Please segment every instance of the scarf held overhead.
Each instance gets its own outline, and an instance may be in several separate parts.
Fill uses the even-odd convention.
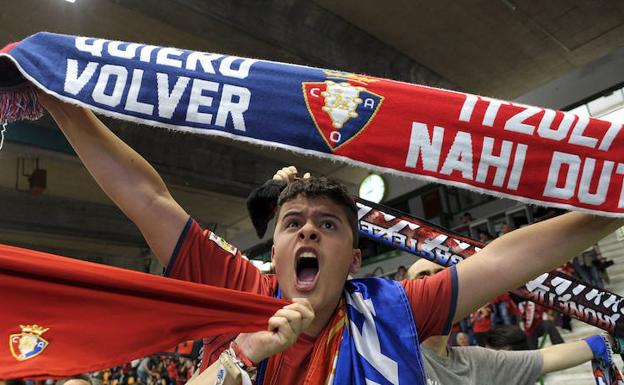
[[[49,93],[69,102],[81,105],[117,118],[167,128],[228,137],[256,144],[286,148],[299,153],[331,158],[387,172],[453,185],[502,197],[613,216],[624,216],[624,147],[620,123],[612,123],[582,116],[467,94],[349,73],[231,56],[107,40],[45,33],[39,33],[2,50],[5,63],[0,66],[0,121],[36,118],[40,113],[33,93],[14,84],[27,80]],[[8,59],[18,68],[6,68]]]
[[[429,260],[442,266],[452,266],[480,251],[486,244],[458,234],[426,221],[396,210],[355,197],[358,210],[359,234],[377,241]],[[602,329],[617,336],[624,336],[624,298],[619,295],[578,280],[558,271],[552,271],[541,275],[512,292],[518,296]]]
[[[224,333],[253,332],[266,329],[269,317],[289,302],[269,297],[161,277],[9,246],[0,245],[0,291],[4,308],[0,317],[0,328],[3,338],[0,344],[0,379],[62,377],[111,367],[170,348],[179,342]]]

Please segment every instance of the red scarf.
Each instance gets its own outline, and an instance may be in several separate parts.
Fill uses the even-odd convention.
[[[0,245],[0,295],[4,308],[0,317],[0,379],[61,377],[110,367],[168,349],[182,341],[225,333],[252,332],[265,329],[270,316],[289,302],[248,293],[171,279],[4,245]]]

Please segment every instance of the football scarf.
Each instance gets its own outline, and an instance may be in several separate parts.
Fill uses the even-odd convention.
[[[607,365],[598,360],[591,360],[592,366],[592,370],[596,385],[624,385],[624,381],[621,374],[617,368],[614,363]]]
[[[180,342],[225,333],[253,332],[266,329],[269,318],[288,301],[232,290],[166,278],[4,245],[0,245],[0,291],[3,309],[0,319],[0,379],[64,377],[111,367],[170,348]]]
[[[302,385],[332,385],[334,376],[336,359],[343,340],[342,341],[344,328],[348,328],[346,312],[343,300],[334,314],[326,326],[316,338],[307,372]],[[269,359],[264,361],[259,364],[256,385],[279,385],[278,382],[279,369],[282,365],[283,353],[277,353]]]
[[[426,385],[424,370],[415,323],[409,301],[402,286],[396,281],[377,278],[347,280],[345,287],[345,295],[349,327],[344,329],[342,342],[338,354],[333,384],[367,385],[372,384],[403,384]]]
[[[355,197],[358,209],[359,231],[361,235],[424,258],[443,266],[451,266],[475,254],[485,246],[483,243],[461,235],[405,213]],[[622,315],[624,308],[624,297],[581,281],[557,271],[552,271],[539,276],[512,292],[518,296],[602,329],[617,336],[624,336],[624,319]]]
[[[595,335],[583,339],[588,345],[593,353],[592,366],[592,373],[595,379],[596,385],[624,385],[622,377],[613,360],[613,350],[610,342],[605,335]],[[617,349],[619,345],[617,337],[615,340],[615,346]]]
[[[351,384],[355,385],[386,384],[398,385],[403,384],[425,385],[424,367],[421,358],[418,336],[409,301],[402,285],[396,281],[378,278],[350,279],[345,284],[344,296],[341,304],[316,341],[303,385],[330,385]],[[259,365],[257,385],[275,385],[283,354],[279,353]]]
[[[3,49],[4,62],[0,68],[0,85],[4,85],[0,98],[0,122],[36,118],[41,112],[32,89],[19,85],[27,81],[62,100],[89,108],[112,117],[165,128],[226,137],[254,144],[285,148],[298,153],[328,158],[385,172],[442,183],[531,203],[581,210],[603,215],[620,216],[624,214],[624,142],[621,123],[612,123],[571,114],[468,94],[350,73],[180,49],[47,33],[39,33]]]

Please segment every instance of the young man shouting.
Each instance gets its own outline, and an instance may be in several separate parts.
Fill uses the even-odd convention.
[[[419,339],[446,334],[453,321],[460,319],[496,295],[519,286],[530,279],[561,264],[621,225],[620,221],[576,213],[567,214],[508,234],[492,242],[482,252],[459,265],[431,278],[398,282],[374,279],[347,281],[348,274],[358,272],[362,255],[357,248],[357,210],[343,187],[321,178],[313,178],[291,182],[280,197],[272,253],[276,274],[264,276],[240,256],[240,252],[215,235],[199,226],[172,197],[158,174],[143,158],[119,139],[89,111],[60,102],[40,93],[40,100],[52,115],[89,171],[107,194],[139,228],[156,256],[167,266],[167,274],[171,277],[288,299],[307,297],[315,313],[314,320],[293,345],[290,339],[275,338],[264,342],[250,338],[234,350],[244,358],[245,367],[258,365],[258,380],[263,384],[314,384],[337,383],[372,384],[424,384],[423,364],[420,360]],[[233,336],[221,336],[206,340],[204,366],[209,365],[228,344]],[[291,320],[280,326],[287,329]],[[264,352],[251,358],[259,349]],[[294,323],[297,315],[291,314]]]

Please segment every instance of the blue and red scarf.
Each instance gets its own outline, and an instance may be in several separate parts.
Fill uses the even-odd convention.
[[[380,171],[442,183],[532,203],[582,210],[602,215],[619,216],[624,215],[624,141],[621,124],[468,94],[350,73],[217,54],[99,39],[44,33],[38,33],[0,51],[0,87],[0,122],[36,118],[41,112],[32,93],[18,85],[26,81],[65,101],[83,106],[113,117],[159,127],[225,137],[254,144],[285,148],[300,153],[338,160]]]
[[[335,313],[316,340],[303,385],[337,385],[341,384],[368,385],[372,384],[389,385],[409,384],[420,385],[426,384],[417,331],[409,300],[402,285],[396,281],[378,278],[350,279],[345,284],[343,299]],[[275,385],[283,354],[279,353],[259,365],[257,385]],[[277,298],[281,296],[278,289]]]
[[[337,360],[334,384],[343,384],[366,385],[372,384],[389,385],[407,384],[426,385],[426,381],[417,332],[410,305],[403,287],[397,281],[375,278],[347,281],[345,291],[349,328],[345,328],[341,345]]]

